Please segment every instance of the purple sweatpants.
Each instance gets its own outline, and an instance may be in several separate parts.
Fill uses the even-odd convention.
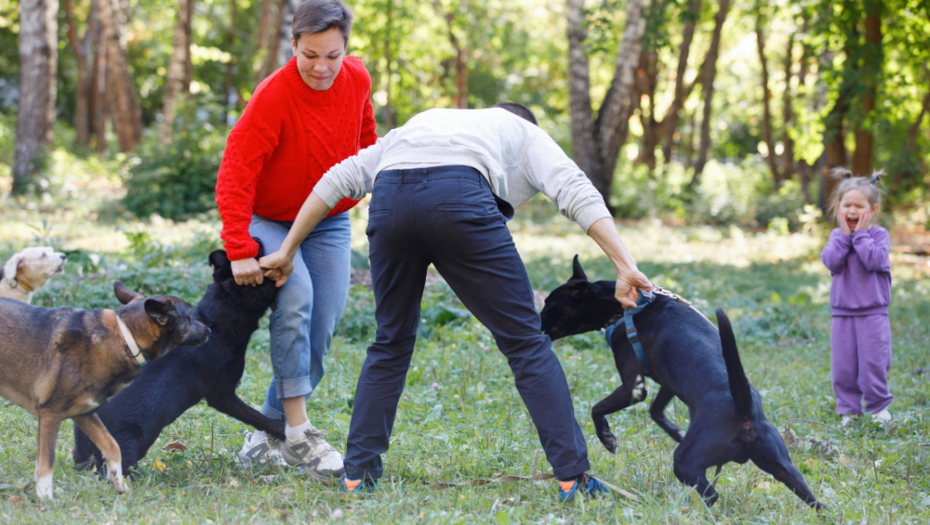
[[[857,415],[862,413],[862,403],[864,398],[866,411],[873,413],[879,412],[890,404],[895,397],[888,392],[887,375],[891,361],[891,333],[888,315],[867,315],[865,316],[833,316],[832,321],[831,340],[832,360],[831,358],[833,386],[836,397],[836,407],[839,414]]]

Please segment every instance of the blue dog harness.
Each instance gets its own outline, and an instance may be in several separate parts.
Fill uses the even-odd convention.
[[[650,297],[646,292],[639,290],[640,296],[637,301],[636,307],[625,310],[620,320],[606,328],[605,334],[608,345],[610,345],[613,332],[622,322],[625,326],[627,337],[633,348],[636,356],[642,365],[645,376],[651,377],[646,361],[645,353],[633,321],[634,315],[640,312],[647,306],[653,302],[656,296],[655,286]]]

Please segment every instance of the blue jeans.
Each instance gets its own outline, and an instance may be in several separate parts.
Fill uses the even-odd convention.
[[[304,240],[295,256],[295,268],[288,280],[281,288],[273,305],[270,320],[270,353],[274,374],[261,412],[270,418],[285,419],[280,399],[310,395],[320,382],[324,374],[323,360],[329,350],[334,332],[346,303],[349,285],[351,249],[351,229],[348,214],[344,213],[323,220]],[[280,248],[291,226],[291,222],[274,221],[254,215],[249,230],[252,236],[261,239],[265,253],[272,253]]]
[[[474,169],[461,166],[382,171],[376,179],[369,208],[368,233],[377,325],[376,340],[368,349],[356,389],[345,458],[347,477],[378,479],[383,475],[381,455],[388,450],[392,429],[414,348],[427,268],[431,262],[464,304],[491,332],[515,376],[515,384],[535,424],[542,445],[556,477],[564,479],[586,472],[590,468],[585,439],[577,422],[564,372],[547,336],[542,334],[539,314],[535,311],[530,280],[504,220],[513,209],[496,201],[484,177]]]

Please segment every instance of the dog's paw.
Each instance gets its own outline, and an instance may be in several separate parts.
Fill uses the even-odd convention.
[[[615,454],[616,452],[618,442],[616,438],[610,431],[597,435],[604,446],[610,453]]]

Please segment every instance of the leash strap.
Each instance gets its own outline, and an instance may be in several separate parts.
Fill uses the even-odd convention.
[[[134,359],[137,364],[141,367],[145,366],[147,362],[133,336],[124,322],[117,313],[116,318],[121,333],[128,347],[127,354],[130,358]]]
[[[605,335],[609,346],[614,331],[621,322],[624,323],[627,337],[633,347],[636,356],[642,365],[645,376],[652,377],[646,362],[646,357],[639,337],[633,321],[634,315],[640,312],[654,300],[656,295],[654,287],[651,297],[645,292],[639,289],[640,296],[636,307],[625,310],[622,317],[619,321],[607,328]]]

